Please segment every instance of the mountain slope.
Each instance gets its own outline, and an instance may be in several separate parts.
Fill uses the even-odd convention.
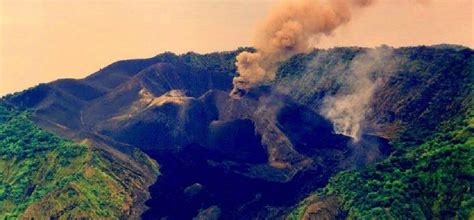
[[[386,46],[379,48],[337,48],[325,50],[316,49],[309,54],[300,54],[281,64],[275,80],[255,88],[239,100],[229,97],[235,70],[234,64],[236,55],[247,48],[235,51],[201,55],[192,53],[181,55],[166,53],[149,59],[122,61],[113,64],[84,79],[76,80],[60,80],[35,87],[20,93],[5,97],[5,101],[21,109],[30,109],[32,121],[42,128],[78,142],[86,139],[96,144],[98,149],[108,149],[107,154],[110,158],[121,158],[135,169],[144,164],[132,159],[136,148],[141,149],[160,164],[162,175],[149,190],[152,198],[145,203],[151,208],[141,217],[148,219],[163,217],[174,219],[187,219],[211,212],[225,219],[258,218],[274,218],[286,215],[291,207],[316,190],[323,188],[334,174],[347,169],[362,169],[368,164],[408,153],[427,140],[444,125],[452,127],[448,122],[466,112],[472,89],[473,51],[467,48],[447,46],[392,48]],[[345,100],[353,105],[339,116],[350,115],[360,135],[358,142],[346,132],[337,132],[342,121],[327,114],[327,102]],[[328,194],[331,207],[338,207],[339,198]],[[367,90],[363,88],[373,88],[373,96],[363,96]],[[154,177],[148,173],[147,179]]]
[[[348,171],[339,173],[332,178],[326,187],[303,201],[289,214],[288,219],[310,219],[343,217],[353,219],[377,218],[386,219],[470,219],[474,217],[474,194],[472,190],[474,173],[474,167],[472,161],[474,153],[474,113],[471,109],[467,116],[462,115],[447,123],[445,128],[432,135],[426,142],[420,145],[413,145],[396,153],[384,161],[359,171]],[[401,141],[402,145],[406,147],[409,143]],[[474,106],[472,100],[469,105]],[[330,213],[323,212],[330,209]]]
[[[145,172],[158,172],[156,164],[138,150],[134,156],[144,164],[149,164],[155,171],[142,170],[126,161],[110,157],[110,153],[103,149],[99,148],[92,142],[85,140],[80,145],[60,138],[39,128],[30,121],[26,112],[19,112],[10,106],[0,103],[0,156],[0,167],[2,171],[0,175],[0,214],[2,218],[12,217],[31,218],[59,218],[64,219],[71,218],[138,217],[143,206],[140,202],[146,194],[143,190],[154,178],[148,179]]]

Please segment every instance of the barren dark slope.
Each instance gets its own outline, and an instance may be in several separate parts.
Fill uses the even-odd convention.
[[[152,198],[146,204],[151,208],[142,217],[153,219],[167,216],[173,219],[186,219],[198,216],[219,214],[223,219],[270,218],[284,215],[290,207],[313,191],[326,185],[329,177],[339,171],[350,168],[358,168],[386,157],[393,149],[388,142],[413,136],[410,141],[421,142],[442,123],[465,111],[465,102],[468,98],[472,79],[472,50],[449,46],[443,47],[384,48],[391,51],[391,59],[384,60],[383,68],[376,68],[370,73],[373,78],[382,76],[361,126],[362,140],[354,144],[351,138],[334,132],[334,124],[320,113],[326,97],[344,93],[353,66],[351,62],[359,56],[377,50],[361,48],[338,48],[327,50],[315,50],[311,53],[298,55],[280,65],[276,80],[253,90],[241,99],[232,99],[228,94],[232,86],[232,78],[236,73],[234,65],[235,57],[240,51],[207,54],[203,55],[191,53],[180,55],[166,53],[149,59],[121,61],[108,66],[86,78],[78,80],[66,79],[40,85],[20,93],[4,97],[5,101],[21,108],[31,110],[33,119],[42,128],[74,140],[92,139],[130,155],[134,148],[139,148],[158,161],[161,167],[162,175],[150,190]],[[375,60],[368,59],[363,62],[369,67]]]

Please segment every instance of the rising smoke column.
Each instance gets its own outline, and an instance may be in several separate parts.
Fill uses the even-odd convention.
[[[336,134],[337,133],[352,137],[355,142],[359,141],[363,130],[362,125],[365,120],[366,115],[371,109],[371,100],[379,86],[394,72],[396,68],[393,62],[393,52],[392,48],[386,47],[379,47],[374,49],[370,49],[363,53],[358,55],[351,61],[349,71],[342,81],[346,91],[339,92],[334,95],[325,97],[321,109],[321,113],[333,123]]]
[[[278,63],[298,53],[307,52],[310,48],[312,42],[316,41],[322,36],[329,35],[338,27],[350,21],[352,13],[355,9],[367,6],[371,4],[373,0],[295,0],[293,1],[287,0],[274,9],[270,14],[264,24],[257,33],[255,41],[255,46],[258,52],[243,52],[238,55],[236,63],[239,75],[233,79],[234,88],[231,93],[232,96],[237,98],[246,92],[251,88],[264,82],[275,78],[275,73]]]

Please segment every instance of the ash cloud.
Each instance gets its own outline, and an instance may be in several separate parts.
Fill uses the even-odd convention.
[[[349,22],[355,10],[368,6],[374,1],[370,0],[303,0],[289,1],[289,0],[282,3],[277,7],[273,9],[262,26],[257,33],[255,41],[256,52],[243,52],[237,56],[236,64],[239,75],[233,79],[234,88],[231,93],[232,97],[237,98],[251,88],[259,85],[275,78],[275,72],[279,62],[283,61],[296,54],[307,52],[311,47],[311,42],[317,42],[321,36],[329,35],[340,26]]]

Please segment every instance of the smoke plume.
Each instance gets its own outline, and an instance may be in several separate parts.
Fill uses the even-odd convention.
[[[314,57],[305,63],[305,70],[300,73],[291,75],[278,80],[274,85],[274,91],[286,95],[299,104],[306,106],[322,115],[331,121],[334,127],[334,132],[340,134],[352,137],[356,143],[361,136],[367,124],[366,116],[370,114],[373,106],[372,102],[373,98],[386,82],[398,69],[398,62],[400,61],[393,56],[393,48],[386,46],[383,46],[372,49],[366,48],[351,48],[343,49],[337,48],[325,50],[318,50],[314,51]],[[353,57],[347,56],[353,53]]]
[[[362,54],[357,56],[352,60],[348,74],[344,79],[345,91],[337,93],[335,95],[325,97],[321,111],[324,116],[333,122],[335,131],[337,133],[352,137],[356,143],[360,139],[362,132],[362,127],[366,114],[371,110],[370,106],[370,102],[380,84],[389,77],[389,74],[393,72],[394,66],[390,61],[393,57],[391,48],[385,47],[381,47],[376,49],[372,49]]]
[[[373,0],[301,0],[289,1],[289,0],[282,3],[277,7],[273,9],[267,19],[257,33],[255,41],[256,52],[243,52],[238,55],[236,63],[239,75],[233,79],[234,88],[230,94],[234,97],[239,97],[253,87],[275,78],[275,73],[278,63],[285,60],[298,53],[307,52],[310,48],[312,42],[317,42],[321,36],[329,35],[338,27],[350,21],[352,14],[355,9],[364,7],[371,4]]]

